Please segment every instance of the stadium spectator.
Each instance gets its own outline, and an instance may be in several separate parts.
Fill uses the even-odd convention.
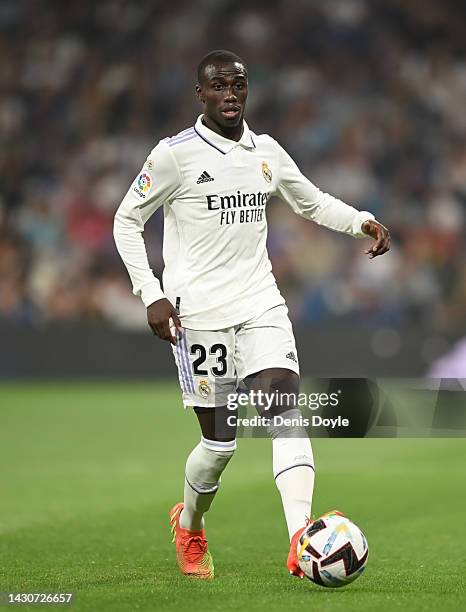
[[[193,122],[198,112],[193,90],[192,105],[180,93],[193,85],[194,59],[215,47],[232,48],[251,62],[253,87],[248,113],[251,125],[275,135],[321,188],[377,215],[391,229],[394,240],[391,256],[367,264],[359,247],[297,219],[283,206],[272,202],[269,212],[269,246],[275,274],[297,321],[312,322],[335,320],[398,324],[421,323],[444,330],[466,326],[465,284],[466,120],[463,107],[466,96],[466,69],[461,7],[455,0],[406,3],[399,0],[336,0],[332,2],[238,1],[162,2],[111,0],[78,2],[5,0],[0,10],[0,143],[0,318],[31,322],[97,318],[125,327],[147,326],[137,302],[125,298],[129,281],[122,275],[111,237],[111,218],[126,189],[154,142]],[[161,270],[161,218],[157,214],[148,225],[151,263],[159,277]],[[231,18],[218,21],[223,12]]]

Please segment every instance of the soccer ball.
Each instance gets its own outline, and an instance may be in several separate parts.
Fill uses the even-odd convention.
[[[366,565],[368,557],[368,546],[366,538],[360,529],[346,517],[338,511],[332,511],[324,515],[310,524],[303,532],[298,540],[297,551],[299,566],[309,579],[320,586],[331,587],[339,587],[347,585],[360,576]]]

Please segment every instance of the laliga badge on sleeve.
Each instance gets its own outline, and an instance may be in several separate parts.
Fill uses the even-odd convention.
[[[140,174],[135,181],[133,189],[140,199],[145,200],[147,197],[153,185],[153,180],[149,172],[143,170]]]

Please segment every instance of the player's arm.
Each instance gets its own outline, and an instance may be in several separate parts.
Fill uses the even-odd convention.
[[[148,323],[155,335],[176,345],[176,339],[171,335],[169,319],[172,319],[176,327],[181,331],[181,324],[175,309],[163,293],[159,280],[155,277],[149,265],[143,235],[144,225],[156,210],[175,197],[181,182],[177,165],[166,144],[161,142],[153,150],[147,159],[141,171],[134,180],[117,211],[114,220],[114,238],[119,253],[128,271],[133,287],[133,294],[140,296],[147,309]]]
[[[369,236],[375,239],[375,244],[364,252],[371,258],[378,256],[388,251],[390,247],[390,236],[388,230],[376,220],[370,212],[358,210],[327,193],[323,192],[304,176],[290,156],[278,144],[279,150],[279,158],[280,174],[278,186],[276,193],[279,197],[287,202],[296,213],[317,223],[335,231],[346,233],[355,237],[362,237]]]

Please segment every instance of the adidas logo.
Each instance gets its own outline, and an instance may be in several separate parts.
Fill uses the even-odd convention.
[[[205,183],[207,182],[214,181],[214,178],[209,175],[207,171],[203,171],[197,181],[197,184]]]
[[[297,363],[297,360],[295,355],[292,351],[287,354],[286,353],[286,358],[287,358]]]

